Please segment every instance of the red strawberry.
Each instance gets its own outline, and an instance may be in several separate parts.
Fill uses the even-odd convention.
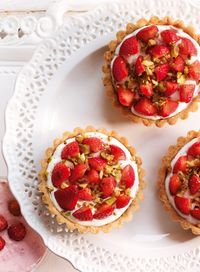
[[[136,61],[135,66],[135,74],[139,76],[143,74],[144,71],[145,73],[145,67],[142,63],[143,59],[143,56],[139,56]]]
[[[116,199],[116,208],[118,209],[123,208],[128,205],[128,202],[129,204],[131,198],[129,197],[131,196],[129,196],[123,194],[119,195]]]
[[[3,250],[4,247],[6,243],[4,239],[0,236],[0,251]]]
[[[11,239],[16,241],[20,241],[24,239],[26,235],[26,229],[24,225],[20,222],[13,224],[8,228],[8,234],[10,238]]]
[[[148,42],[149,39],[151,39],[155,38],[158,32],[158,30],[157,26],[153,25],[152,26],[146,27],[139,31],[136,36],[137,36],[137,38],[145,42]]]
[[[191,176],[188,183],[189,189],[191,194],[195,194],[199,191],[200,187],[200,180],[198,176],[194,174],[194,175]]]
[[[0,215],[0,232],[6,229],[7,229],[8,225],[8,224],[5,218],[3,217],[5,216]]]
[[[14,198],[13,200],[9,201],[8,204],[8,209],[11,214],[15,216],[21,216],[21,212],[20,207],[18,203]]]
[[[105,198],[106,198],[112,195],[116,186],[116,182],[114,178],[115,177],[106,177],[104,178],[103,178],[100,184],[104,199]]]
[[[167,46],[161,45],[157,45],[153,46],[150,50],[150,53],[153,57],[160,58],[164,56],[170,52]]]
[[[167,29],[169,30],[165,30],[161,32],[161,36],[164,42],[168,44],[174,43],[178,41],[180,38],[176,35],[176,31],[172,29]]]
[[[200,62],[197,60],[191,64],[188,68],[188,74],[189,78],[194,79],[194,80],[199,81],[200,79]]]
[[[59,187],[62,183],[64,181],[68,179],[70,175],[70,168],[65,165],[65,163],[60,162],[56,164],[52,172],[51,178],[52,182],[55,187]]]
[[[88,188],[83,188],[85,189],[81,189],[78,193],[78,196],[80,200],[84,200],[91,201],[93,198],[91,192],[92,191]]]
[[[77,164],[79,165],[75,165],[73,170],[71,172],[71,176],[69,178],[70,183],[73,183],[77,181],[83,177],[88,167],[86,164]]]
[[[165,84],[165,89],[164,91],[166,96],[170,96],[177,91],[178,87],[178,83],[170,81],[166,81]]]
[[[119,87],[118,90],[118,97],[119,101],[123,106],[127,106],[128,107],[132,105],[135,95],[130,89],[125,89],[121,87]]]
[[[133,37],[128,38],[124,41],[120,47],[119,54],[119,55],[124,56],[128,56],[138,53],[139,48],[139,44],[135,36],[131,36]]]
[[[178,72],[183,72],[184,68],[184,61],[182,57],[180,56],[178,56],[172,60],[171,67],[172,69]]]
[[[187,157],[188,156],[184,155],[180,157],[179,158],[176,162],[173,169],[173,173],[176,174],[180,171],[184,172],[184,174],[187,170]]]
[[[200,142],[197,142],[195,143],[188,149],[187,154],[193,156],[200,156]]]
[[[112,71],[114,79],[119,82],[125,79],[128,75],[128,71],[126,65],[126,64],[123,59],[119,56],[117,57],[116,57],[113,63]]]
[[[56,199],[56,200],[61,208],[65,210],[73,210],[76,206],[78,199],[78,186],[76,185],[72,185],[64,189],[60,189],[55,192],[54,195]]]
[[[140,88],[140,93],[147,97],[151,97],[153,94],[153,88],[152,84],[147,82],[146,84],[141,84],[139,88]]]
[[[133,169],[131,165],[128,165],[124,167],[122,171],[121,181],[120,179],[120,181],[121,185],[125,185],[127,189],[128,188],[131,188],[133,186],[135,179],[135,174]]]
[[[197,54],[197,50],[195,46],[192,41],[187,38],[181,38],[182,41],[180,45],[179,44],[180,53],[181,55],[188,56],[196,56]]]
[[[158,65],[155,69],[155,72],[157,80],[160,81],[164,79],[167,75],[167,74],[169,71],[169,64],[167,63],[162,64]]]
[[[81,221],[92,221],[93,219],[93,217],[92,212],[90,208],[85,206],[86,207],[82,207],[74,212],[72,215],[76,218]]]
[[[103,203],[102,205],[98,207],[94,215],[93,216],[94,219],[100,220],[105,218],[113,214],[114,208],[114,207],[106,203]]]
[[[184,84],[186,85],[181,85],[179,89],[180,95],[180,101],[183,102],[189,103],[191,100],[193,96],[195,89],[195,85],[191,84]]]
[[[180,211],[184,214],[188,215],[190,212],[190,199],[183,197],[177,196],[176,195],[174,199],[175,203],[175,204],[179,211]]]
[[[196,208],[198,209],[194,209],[190,211],[190,214],[195,218],[199,220],[200,220],[200,208]]]
[[[145,98],[142,98],[135,104],[134,109],[139,113],[144,115],[151,116],[157,113],[157,109],[155,105],[154,106],[150,99],[143,97]]]
[[[94,169],[91,169],[87,174],[87,179],[89,183],[99,183],[100,180],[98,172]]]
[[[180,188],[181,186],[181,182],[179,176],[176,174],[174,174],[170,179],[169,186],[170,192],[172,195],[176,195],[176,194]]]
[[[99,171],[103,170],[104,168],[107,164],[107,162],[103,159],[99,157],[95,157],[91,158],[88,158],[88,162],[91,168],[96,170]]]
[[[177,108],[179,103],[176,101],[172,101],[174,100],[167,99],[159,111],[159,115],[163,117],[167,117],[174,112]]]
[[[83,144],[89,145],[91,153],[92,152],[97,152],[103,149],[103,144],[102,140],[96,137],[88,137],[90,138],[86,138],[83,140]]]
[[[62,160],[65,160],[69,158],[70,157],[76,157],[78,155],[79,151],[79,147],[77,142],[75,141],[73,142],[72,142],[66,145],[63,149],[61,155]]]
[[[118,146],[114,145],[110,145],[111,153],[114,157],[114,158],[116,161],[121,160],[125,160],[126,158],[125,152],[120,148]]]

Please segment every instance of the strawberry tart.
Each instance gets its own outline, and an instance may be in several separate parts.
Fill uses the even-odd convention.
[[[167,155],[163,159],[163,164],[160,170],[159,186],[160,194],[160,198],[163,202],[164,206],[171,214],[173,219],[180,222],[184,229],[191,229],[194,234],[200,235],[200,132],[190,131],[186,138],[182,137],[177,140],[177,145],[170,147]]]
[[[41,181],[39,186],[40,190],[43,194],[43,202],[47,205],[50,212],[55,215],[58,223],[66,223],[67,228],[72,231],[76,229],[81,233],[88,232],[97,233],[101,230],[107,232],[113,227],[121,226],[123,221],[131,220],[133,211],[138,208],[138,199],[142,198],[142,194],[141,190],[144,185],[143,178],[144,172],[141,167],[141,159],[136,156],[134,148],[129,146],[127,140],[123,137],[118,136],[116,132],[108,132],[104,129],[96,129],[90,126],[84,130],[77,128],[71,133],[68,132],[64,133],[62,139],[58,139],[54,141],[54,146],[46,151],[46,156],[42,163],[42,169],[39,175]]]
[[[135,25],[130,23],[126,26],[126,31],[119,31],[117,34],[117,40],[110,42],[109,49],[105,54],[105,63],[103,67],[104,77],[104,84],[106,87],[107,95],[112,98],[113,106],[121,109],[123,114],[135,122],[141,122],[147,126],[154,124],[159,127],[163,126],[167,121],[170,125],[175,124],[178,118],[186,119],[189,112],[197,110],[200,96],[199,88],[200,72],[200,50],[198,37],[194,32],[192,27],[185,27],[182,21],[175,21],[167,17],[161,20],[156,17],[152,17],[149,21],[142,19],[138,21]]]

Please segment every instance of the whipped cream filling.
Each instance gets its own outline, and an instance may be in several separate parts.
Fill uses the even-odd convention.
[[[174,198],[171,194],[169,189],[169,185],[170,179],[173,175],[173,174],[171,171],[167,176],[165,180],[165,188],[167,195],[168,198],[170,203],[179,215],[184,218],[190,223],[195,225],[200,224],[200,220],[199,220],[195,218],[190,215],[186,215],[180,212],[176,207],[175,203]],[[194,138],[193,140],[189,142],[181,148],[177,154],[172,161],[171,164],[172,170],[176,162],[180,156],[187,155],[187,152],[190,147],[191,146],[196,142],[198,141],[198,138]],[[184,196],[188,198],[192,198],[195,196],[191,196],[187,191]]]
[[[135,174],[135,178],[134,185],[130,188],[131,190],[130,195],[131,199],[128,205],[123,208],[119,209],[115,209],[113,214],[110,216],[104,219],[100,220],[93,219],[92,221],[81,221],[77,219],[71,215],[67,216],[68,219],[81,225],[88,226],[102,226],[110,223],[118,219],[128,208],[132,202],[136,195],[139,188],[139,181],[137,164],[132,160],[132,156],[128,149],[121,143],[116,139],[112,137],[109,141],[108,136],[102,133],[98,132],[88,132],[84,134],[88,137],[96,137],[100,138],[103,142],[107,144],[111,144],[115,145],[119,147],[125,152],[126,156],[126,160],[119,160],[119,163],[122,168],[126,167],[125,166],[130,164],[133,168]],[[65,144],[63,143],[58,146],[52,156],[47,168],[47,185],[54,188],[54,189],[50,194],[50,196],[51,200],[59,212],[63,211],[64,210],[60,207],[55,198],[54,193],[57,189],[57,188],[53,186],[51,179],[52,172],[56,164],[60,162],[61,160],[61,153],[65,145],[75,140],[75,138],[69,138],[66,142],[66,144]],[[73,164],[69,162],[66,162],[68,166],[72,169],[73,168]],[[82,204],[87,203],[92,203],[92,201],[89,202],[85,201],[79,201],[78,203]],[[71,214],[80,208],[75,208],[75,209],[71,211],[70,210]]]
[[[176,30],[178,36],[187,38],[192,41],[192,42],[195,46],[197,50],[197,56],[192,56],[190,60],[191,65],[194,61],[199,60],[200,62],[200,47],[198,43],[188,34],[186,33],[181,29],[177,28],[173,26],[165,25],[157,25],[159,32],[164,31],[162,30],[172,29]],[[162,117],[158,115],[149,116],[141,114],[136,111],[135,110],[133,106],[131,108],[131,112],[136,115],[142,117],[146,119],[157,120],[162,119],[166,119],[176,115],[188,107],[188,106],[191,102],[187,103],[183,102],[179,102],[179,104],[177,108],[173,113],[166,117]],[[149,26],[145,26],[138,29],[136,30],[130,34],[125,37],[122,41],[117,47],[115,53],[115,57],[112,59],[111,64],[111,70],[112,72],[113,63],[116,57],[118,56],[120,47],[123,42],[127,39],[133,36],[135,36],[138,32],[144,28],[145,28]],[[130,64],[135,64],[136,60],[139,55],[143,55],[144,57],[144,53],[139,51],[139,52],[127,58],[127,62]],[[195,90],[193,96],[194,97],[196,97],[199,93],[199,85],[197,85],[195,80],[193,80],[187,79],[184,84],[194,84],[195,86]],[[171,97],[172,98],[179,99],[179,95],[176,91],[176,95]],[[177,44],[181,43],[178,40],[176,44]],[[112,74],[112,79],[114,83],[114,80],[113,76]],[[159,41],[160,36],[159,34],[158,41]]]

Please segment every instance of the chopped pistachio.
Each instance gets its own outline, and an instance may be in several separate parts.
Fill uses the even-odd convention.
[[[50,192],[54,191],[54,187],[49,185],[47,185],[46,188],[49,193],[52,193]]]
[[[81,163],[81,162],[85,162],[86,158],[84,153],[82,153],[79,157],[78,161]]]
[[[88,184],[86,183],[82,183],[78,185],[80,186],[78,187],[85,188],[86,188]]]
[[[129,188],[128,187],[125,191],[126,196],[127,195],[130,195],[131,193],[131,189]]]
[[[90,153],[90,149],[89,145],[83,144],[79,144],[80,149],[83,153],[87,155],[88,154]]]
[[[78,143],[82,143],[83,139],[84,139],[83,135],[80,134],[75,137],[75,138]]]
[[[152,82],[156,87],[158,85],[158,81],[154,80],[152,80]]]
[[[186,80],[185,74],[184,76],[181,72],[178,72],[177,75],[177,83],[182,84],[184,84]]]
[[[112,198],[108,198],[105,202],[110,205],[113,205],[115,203],[116,199],[115,197],[110,197]]]
[[[115,193],[115,195],[116,197],[120,195],[120,190],[116,190]]]
[[[66,188],[70,186],[66,183],[64,182],[63,182],[62,181],[61,188],[61,189],[65,189]]]
[[[150,67],[154,67],[154,63],[153,62],[148,60],[145,60],[141,63],[145,66]]]
[[[105,152],[106,151],[102,151],[101,154],[102,157],[108,161],[112,161],[114,158],[114,156]]]
[[[145,67],[145,68],[147,75],[151,76],[152,74],[153,76],[153,70],[148,66]],[[149,79],[150,79],[150,78],[149,77]]]
[[[108,165],[106,165],[105,170],[106,175],[107,174],[111,174],[111,173],[113,169],[113,167]]]
[[[65,212],[62,213],[62,214],[67,217],[71,215],[71,212],[69,211]]]
[[[156,45],[156,40],[152,39],[151,38],[148,42],[148,46],[151,46]]]
[[[179,54],[179,47],[177,45],[173,45],[170,53],[172,57],[176,58]]]
[[[102,180],[103,176],[104,173],[102,169],[99,174],[100,180],[101,178]]]
[[[187,75],[189,71],[187,66],[185,66],[184,69],[184,74]]]

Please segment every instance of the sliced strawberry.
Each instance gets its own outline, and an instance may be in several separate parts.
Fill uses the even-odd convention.
[[[94,215],[93,216],[94,219],[100,220],[105,218],[113,214],[114,208],[114,207],[106,203],[103,203],[102,205],[98,207]]]
[[[168,47],[163,45],[157,45],[153,46],[150,50],[150,53],[153,57],[160,58],[168,54],[170,53],[168,52],[170,52]]]
[[[94,157],[92,158],[88,158],[88,162],[91,168],[96,170],[99,171],[103,170],[107,164],[107,162],[103,159],[99,157]]]
[[[179,46],[180,51],[179,51],[181,55],[186,56],[196,56],[197,54],[197,50],[195,46],[191,40],[187,38],[181,38],[182,41],[180,45]]]
[[[180,157],[179,158],[176,162],[173,169],[173,173],[176,174],[180,171],[185,173],[187,170],[187,157],[188,156],[184,155]]]
[[[78,199],[78,186],[76,185],[72,185],[64,189],[60,189],[55,192],[54,195],[57,202],[62,209],[67,210],[73,210],[76,206]]]
[[[90,138],[86,138],[83,140],[83,144],[89,145],[91,153],[92,152],[97,152],[102,150],[103,148],[103,144],[102,140],[96,137],[88,137]]]
[[[157,113],[157,109],[155,105],[147,98],[143,97],[145,98],[142,98],[135,104],[134,109],[139,113],[144,115],[151,116]]]
[[[115,145],[110,145],[111,153],[114,157],[114,158],[116,161],[121,160],[125,160],[126,158],[125,152],[119,147]]]
[[[169,186],[170,192],[172,195],[176,195],[176,194],[181,187],[181,182],[179,176],[176,174],[174,174],[170,179]]]
[[[140,84],[140,88],[139,86],[140,90],[140,93],[147,97],[151,97],[153,94],[153,88],[152,84],[147,82],[146,84]]]
[[[161,32],[161,36],[164,42],[168,44],[171,44],[176,42],[180,39],[177,35],[175,30],[171,29],[167,29],[169,30],[165,30]]]
[[[8,224],[4,216],[2,215],[0,215],[0,232],[6,229],[7,229],[8,225]]]
[[[121,178],[120,183],[123,187],[125,185],[126,188],[131,188],[133,186],[135,179],[135,174],[133,169],[131,165],[128,165],[124,167],[122,171],[122,175]]]
[[[70,168],[65,165],[65,163],[60,162],[56,164],[52,172],[51,178],[52,182],[55,187],[61,187],[59,186],[63,183],[62,182],[68,179],[70,175]]]
[[[175,204],[179,211],[183,213],[184,214],[188,215],[190,212],[190,199],[183,197],[177,196],[176,195],[174,199],[175,203]]]
[[[82,207],[75,211],[72,215],[76,218],[81,221],[92,221],[93,219],[93,217],[92,212],[90,208],[85,206],[86,207]]]
[[[119,195],[116,199],[116,208],[118,209],[123,208],[128,205],[128,204],[130,201],[131,197],[123,194]]]
[[[145,73],[145,67],[142,63],[143,59],[143,56],[139,56],[136,61],[135,66],[135,74],[139,76],[143,74],[144,71]]]
[[[84,188],[82,189],[78,192],[78,196],[80,200],[82,200],[91,201],[93,198],[91,192],[92,191],[88,188]]]
[[[102,193],[103,198],[106,198],[112,195],[116,186],[116,182],[114,178],[115,177],[106,177],[104,178],[103,178],[100,184],[101,188],[103,195]]]
[[[200,208],[196,208],[198,209],[194,209],[190,211],[190,214],[195,218],[199,220],[200,220]]]
[[[20,207],[18,203],[14,198],[12,201],[11,199],[8,203],[8,209],[11,214],[15,216],[21,216],[21,212]]]
[[[0,236],[0,251],[4,249],[2,248],[4,248],[6,243],[4,239]]]
[[[170,81],[166,81],[165,84],[165,89],[164,91],[166,96],[170,96],[177,91],[178,87],[179,86],[177,82]]]
[[[70,183],[73,183],[77,181],[83,177],[88,167],[88,165],[86,164],[77,164],[79,165],[75,165],[73,170],[71,172],[71,176],[69,178]]]
[[[133,37],[128,38],[124,41],[120,47],[119,54],[119,55],[128,57],[128,56],[138,53],[139,48],[139,44],[135,36],[131,36]]]
[[[16,241],[20,241],[24,239],[26,235],[26,229],[24,225],[20,222],[18,223],[12,224],[8,229],[8,234],[10,238],[11,239]]]
[[[182,57],[180,56],[178,56],[172,60],[171,67],[174,71],[181,72],[183,72],[184,68],[184,61]]]
[[[118,97],[120,104],[124,105],[122,106],[126,106],[128,107],[132,105],[135,95],[130,89],[125,89],[121,87],[119,87],[118,90]]]
[[[193,156],[200,156],[200,142],[197,142],[195,143],[188,149],[187,154]]]
[[[99,183],[100,179],[99,177],[99,173],[94,169],[91,169],[87,174],[87,179],[89,183]]]
[[[167,63],[162,64],[158,65],[155,69],[155,73],[156,75],[157,81],[160,81],[164,79],[167,75],[169,71],[169,64]]]
[[[128,71],[126,65],[126,64],[123,59],[123,58],[119,56],[117,57],[116,57],[113,63],[112,71],[114,79],[119,82],[125,79],[128,75]]]
[[[145,42],[148,42],[149,39],[151,39],[155,38],[158,32],[158,30],[157,26],[153,25],[152,26],[146,27],[139,31],[136,35],[137,38]]]
[[[163,117],[167,117],[171,114],[176,111],[177,108],[179,103],[176,101],[172,101],[174,100],[167,99],[159,111],[159,115]]]
[[[193,84],[184,84],[182,85],[181,85],[179,89],[180,95],[180,101],[182,102],[189,103],[192,99],[195,89],[195,85]]]
[[[196,194],[200,189],[200,180],[198,176],[194,174],[194,175],[191,176],[188,183],[188,186],[191,194]]]
[[[188,67],[188,74],[189,78],[193,79],[197,81],[199,81],[200,79],[200,62],[197,60],[194,62],[189,66]]]
[[[73,142],[72,142],[66,145],[63,149],[61,155],[62,160],[65,160],[71,157],[76,157],[78,155],[79,151],[79,147],[77,142],[75,141]]]

